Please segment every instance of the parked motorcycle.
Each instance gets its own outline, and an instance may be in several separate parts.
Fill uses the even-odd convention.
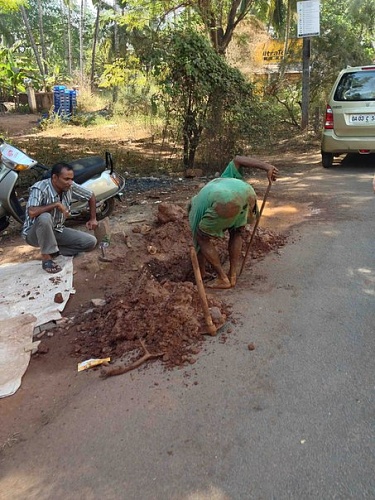
[[[50,168],[32,159],[23,152],[0,138],[0,232],[8,227],[10,216],[23,225],[25,217],[25,200],[18,198],[16,191],[20,172],[31,169],[39,170],[41,178],[46,178],[50,176]],[[108,216],[113,212],[115,205],[115,199],[122,201],[123,192],[125,185],[125,179],[114,171],[112,156],[107,152],[104,159],[96,156],[82,158],[68,163],[73,167],[75,182],[94,192],[97,203],[97,219],[100,220]],[[88,213],[88,203],[77,200],[72,201],[70,218],[85,217]]]

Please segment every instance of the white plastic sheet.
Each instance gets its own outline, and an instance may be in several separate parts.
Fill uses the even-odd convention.
[[[13,394],[20,386],[22,376],[26,370],[30,359],[30,345],[32,344],[34,328],[50,321],[59,319],[69,297],[74,291],[72,284],[73,280],[73,262],[71,257],[59,257],[57,260],[63,271],[57,274],[49,274],[42,270],[41,261],[31,261],[23,263],[12,263],[0,265],[0,398]],[[64,300],[60,303],[55,302],[55,295],[60,292]]]

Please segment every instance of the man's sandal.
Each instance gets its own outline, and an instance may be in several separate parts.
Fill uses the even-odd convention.
[[[51,274],[55,274],[61,272],[62,268],[51,259],[50,259],[42,262],[42,267],[47,273]]]

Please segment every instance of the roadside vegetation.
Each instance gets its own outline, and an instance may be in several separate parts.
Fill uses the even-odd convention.
[[[28,105],[20,103],[19,97],[30,85],[38,92],[52,92],[56,84],[78,89],[77,107],[73,115],[68,117],[53,112],[53,108],[40,110],[39,130],[49,131],[36,141],[27,140],[28,152],[47,164],[59,159],[86,153],[102,154],[108,147],[118,155],[122,169],[138,168],[140,172],[165,172],[201,168],[205,170],[221,168],[233,154],[255,154],[294,139],[297,145],[319,136],[327,94],[340,69],[348,65],[368,64],[375,60],[374,38],[375,6],[373,0],[321,0],[321,35],[312,38],[310,84],[309,127],[301,131],[301,85],[300,62],[290,53],[288,41],[297,37],[296,0],[193,0],[181,1],[119,0],[107,1],[63,0],[0,0],[0,101],[13,101],[16,112],[29,112]],[[245,46],[251,53],[259,36],[284,43],[284,50],[275,70],[260,72],[249,57],[241,54]],[[98,132],[96,141],[89,132],[77,134],[77,128]],[[233,64],[233,52],[236,57],[240,64]],[[246,64],[246,74],[241,70]]]

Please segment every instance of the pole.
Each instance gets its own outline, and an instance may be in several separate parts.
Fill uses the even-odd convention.
[[[310,76],[310,48],[311,46],[310,37],[303,37],[303,52],[302,85],[302,106],[301,129],[304,130],[307,128],[309,121],[309,98]]]
[[[240,277],[244,268],[247,257],[256,231],[262,214],[264,209],[267,198],[272,184],[270,180],[269,183],[263,198],[263,200],[259,214],[258,218],[256,220],[251,236],[250,240],[247,246],[244,258],[240,269],[239,275]]]

